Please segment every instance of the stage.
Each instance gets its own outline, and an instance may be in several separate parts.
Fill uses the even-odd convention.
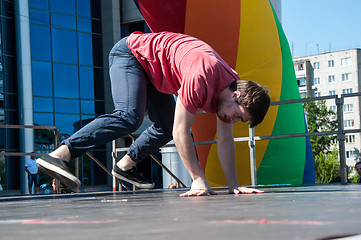
[[[216,189],[219,195],[211,196],[182,198],[178,196],[185,189],[146,190],[131,192],[107,192],[22,196],[0,196],[0,239],[60,239],[64,240],[97,239],[107,240],[114,239],[252,239],[318,239],[338,235],[361,234],[361,228],[359,224],[360,216],[361,185],[329,185],[258,187],[266,192],[262,194],[240,195],[228,194],[225,189]]]

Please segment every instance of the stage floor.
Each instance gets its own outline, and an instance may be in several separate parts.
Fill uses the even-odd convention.
[[[217,189],[218,195],[213,196],[181,198],[178,195],[185,190],[160,190],[129,192],[110,192],[4,197],[0,197],[0,239],[60,239],[64,240],[97,239],[105,240],[116,239],[242,239],[250,240],[257,239],[288,239],[318,239],[336,235],[361,234],[360,219],[361,185],[331,185],[267,187],[261,188],[266,193],[247,195],[232,195],[221,189]]]

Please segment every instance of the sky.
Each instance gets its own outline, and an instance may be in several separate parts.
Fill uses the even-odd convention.
[[[293,57],[300,56],[304,56],[318,54],[327,51],[336,51],[354,48],[361,48],[361,0],[282,0],[282,26],[288,40],[291,51]]]

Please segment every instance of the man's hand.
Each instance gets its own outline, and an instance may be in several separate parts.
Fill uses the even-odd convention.
[[[264,191],[252,188],[242,187],[236,187],[232,188],[229,188],[229,193],[240,194],[245,194],[260,193],[264,193]]]
[[[210,195],[217,195],[217,193],[213,191],[207,183],[203,181],[193,181],[192,184],[191,189],[188,191],[179,195],[182,197],[197,196],[205,196],[209,194]]]

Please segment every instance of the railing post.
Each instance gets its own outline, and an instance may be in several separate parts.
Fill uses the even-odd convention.
[[[347,171],[346,167],[345,150],[345,140],[344,125],[343,114],[344,98],[342,97],[338,97],[334,100],[336,101],[337,110],[338,130],[337,138],[339,146],[340,169],[341,175],[341,184],[347,184]]]
[[[255,136],[255,132],[254,128],[249,128],[249,139],[248,143],[250,150],[250,160],[251,176],[251,180],[252,186],[256,186],[257,184],[257,176],[256,157],[256,145]]]

